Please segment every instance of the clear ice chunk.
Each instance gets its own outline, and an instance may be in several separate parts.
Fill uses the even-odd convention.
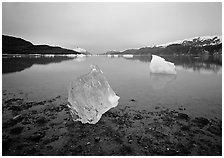
[[[175,66],[174,63],[169,62],[164,59],[164,58],[154,55],[152,55],[152,59],[150,65],[150,72],[152,73],[167,74],[176,74]]]
[[[99,68],[98,66],[92,65],[91,66],[91,72],[78,78],[70,83],[68,90],[68,107],[70,108],[70,112],[73,120],[76,121],[81,121],[82,123],[86,123],[95,124],[99,121],[102,115],[103,114],[110,109],[117,106],[118,104],[119,96],[117,96],[110,86],[103,73]]]

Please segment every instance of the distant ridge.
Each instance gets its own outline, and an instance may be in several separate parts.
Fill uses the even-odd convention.
[[[9,36],[5,35],[2,35],[2,53],[5,54],[86,54],[83,52],[81,53],[73,50],[62,48],[58,46],[40,45],[34,45],[30,42],[18,37]]]
[[[104,54],[108,54],[112,55],[116,54],[121,55],[125,54],[140,55],[149,55],[153,54],[162,55],[200,55],[205,54],[205,53],[210,55],[217,54],[222,54],[222,36],[204,36],[200,37],[195,37],[177,41],[151,47],[147,47],[137,48],[127,49],[123,51],[109,51]]]
[[[170,42],[165,44],[155,45],[158,47],[160,46],[165,47],[172,44],[191,44],[195,43],[196,45],[196,43],[201,46],[212,45],[216,45],[222,43],[222,36],[215,35],[213,36],[205,36],[193,37],[181,40],[176,40],[178,41]]]

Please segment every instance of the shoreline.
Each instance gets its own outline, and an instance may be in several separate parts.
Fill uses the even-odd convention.
[[[185,113],[185,109],[172,109],[156,107],[154,111],[140,110],[133,110],[130,106],[120,105],[104,113],[99,122],[94,125],[77,122],[72,121],[69,110],[67,107],[67,100],[60,96],[49,99],[36,102],[28,101],[14,94],[12,98],[7,98],[8,95],[6,91],[3,91],[3,102],[2,109],[3,113],[2,120],[2,133],[3,155],[18,156],[33,155],[31,156],[40,155],[52,156],[69,155],[103,155],[107,156],[112,155],[118,155],[122,156],[129,155],[136,155],[140,156],[149,155],[156,155],[160,156],[173,155],[196,155],[222,155],[222,119],[209,119],[202,117],[190,117]],[[131,103],[136,100],[130,100]]]

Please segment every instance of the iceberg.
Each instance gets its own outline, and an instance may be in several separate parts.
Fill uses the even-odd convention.
[[[152,73],[167,74],[176,74],[175,66],[174,63],[169,62],[164,59],[164,58],[154,55],[152,55],[152,59],[150,65],[150,72]]]
[[[99,67],[95,65],[91,65],[91,72],[78,78],[70,83],[68,90],[68,107],[69,107],[72,118],[75,121],[80,121],[83,123],[96,124],[100,119],[103,114],[110,109],[117,106],[118,104],[119,96],[117,96],[110,86],[103,73],[99,68]]]
[[[133,54],[124,54],[123,57],[128,58],[133,58]]]

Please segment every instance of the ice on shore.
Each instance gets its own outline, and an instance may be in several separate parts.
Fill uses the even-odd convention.
[[[174,63],[169,62],[164,59],[164,58],[154,55],[152,55],[152,59],[150,65],[150,72],[152,73],[167,74],[176,74],[175,66]]]
[[[70,112],[73,120],[76,121],[80,121],[83,123],[87,123],[94,124],[98,122],[103,114],[110,109],[117,106],[118,104],[119,96],[117,96],[110,86],[103,73],[99,68],[98,66],[92,65],[91,68],[91,72],[78,78],[72,82],[70,83],[68,91],[68,107],[70,108]]]

